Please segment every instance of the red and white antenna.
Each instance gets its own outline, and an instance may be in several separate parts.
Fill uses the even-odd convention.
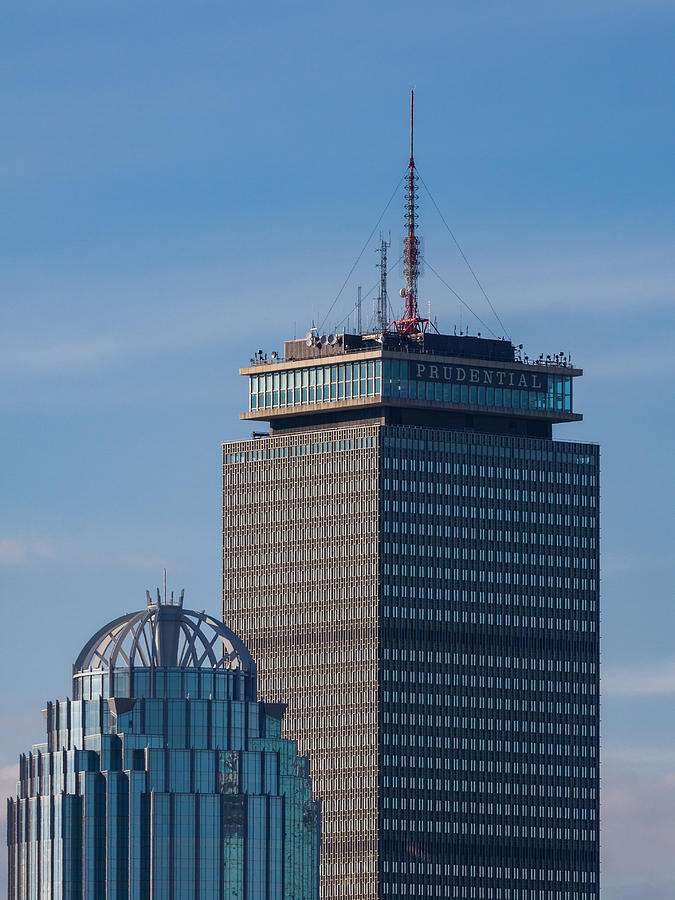
[[[418,204],[417,175],[415,169],[413,146],[414,120],[414,91],[411,89],[410,102],[410,155],[408,167],[408,183],[406,213],[407,232],[404,243],[404,272],[406,284],[400,293],[405,302],[402,318],[393,322],[391,327],[400,335],[407,335],[425,332],[430,324],[428,319],[419,317],[417,283],[420,265],[420,240],[416,233],[416,225]]]

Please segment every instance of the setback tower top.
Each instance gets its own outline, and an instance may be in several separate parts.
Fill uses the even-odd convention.
[[[405,304],[400,318],[386,324],[386,241],[381,239],[381,279],[376,330],[370,334],[333,333],[321,335],[314,326],[304,339],[285,342],[283,358],[275,352],[268,358],[260,349],[240,372],[249,378],[249,408],[240,418],[270,422],[271,432],[311,429],[329,424],[361,424],[366,420],[372,423],[423,425],[551,438],[553,424],[582,420],[582,416],[573,410],[573,379],[583,374],[563,351],[531,359],[509,340],[469,336],[468,329],[454,334],[440,334],[429,320],[419,315],[417,282],[420,270],[420,240],[417,233],[418,181],[414,156],[414,91],[410,94],[410,152],[407,176],[406,233],[403,252],[405,285],[400,292]]]

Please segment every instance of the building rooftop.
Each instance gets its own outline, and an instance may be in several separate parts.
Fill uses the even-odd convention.
[[[165,667],[223,669],[236,669],[250,675],[256,675],[255,663],[243,641],[219,620],[205,613],[184,609],[182,591],[177,601],[161,602],[159,589],[155,600],[146,592],[147,606],[143,610],[126,614],[106,624],[85,645],[72,668],[74,676],[88,672],[100,672],[112,669],[142,667],[146,668]]]
[[[377,416],[403,421],[403,416],[422,425],[422,417],[450,427],[486,428],[496,430],[517,427],[534,436],[545,436],[553,423],[580,421],[582,416],[573,409],[573,379],[583,374],[563,352],[532,359],[510,341],[463,334],[446,335],[427,331],[408,335],[387,331],[370,334],[339,334],[319,335],[314,329],[305,338],[285,342],[283,358],[277,352],[266,356],[260,349],[240,372],[249,378],[249,407],[242,419],[269,421],[274,430],[327,423],[329,413],[334,421]]]

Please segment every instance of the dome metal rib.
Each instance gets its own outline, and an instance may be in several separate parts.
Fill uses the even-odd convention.
[[[182,598],[176,604],[151,601],[148,594],[148,609],[122,616],[108,623],[92,636],[80,653],[73,667],[74,674],[90,671],[101,671],[114,668],[159,667],[239,669],[248,674],[256,674],[255,663],[243,641],[222,622],[206,613],[183,609]]]

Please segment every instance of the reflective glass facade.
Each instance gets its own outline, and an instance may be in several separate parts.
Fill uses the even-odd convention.
[[[380,674],[380,866],[382,895],[420,894],[432,883],[435,896],[502,898],[598,897],[598,475],[597,450],[594,446],[392,427],[381,432],[381,600],[379,664]]]
[[[503,370],[495,369],[494,375],[488,370],[481,370],[482,377],[471,383],[471,367],[460,367],[461,381],[443,383],[437,379],[413,378],[411,372],[416,363],[393,358],[375,359],[277,370],[271,365],[264,367],[269,370],[249,376],[249,411],[298,407],[370,398],[433,401],[437,403],[503,409],[518,409],[572,412],[572,376],[547,373],[544,367],[536,367],[537,378],[544,386],[543,391],[518,387],[518,378],[505,378]]]
[[[355,361],[331,365],[294,368],[251,375],[249,379],[249,410],[299,406],[348,399],[358,399],[381,395],[381,360]]]
[[[156,604],[135,628],[132,617],[122,617],[98,635],[86,655],[86,668],[75,667],[73,699],[46,705],[47,740],[21,758],[17,798],[8,802],[9,900],[41,898],[122,898],[182,900],[186,898],[235,898],[254,900],[318,898],[319,804],[313,799],[307,757],[298,757],[295,742],[281,738],[281,721],[286,705],[257,701],[255,666],[244,649],[223,639],[224,628],[204,634],[205,615],[191,613],[198,626],[190,627],[187,611]],[[112,658],[127,665],[107,665]]]
[[[498,369],[493,377],[488,370],[481,370],[466,366],[459,367],[460,373],[464,376],[462,381],[444,382],[434,379],[412,379],[410,370],[416,365],[405,360],[385,359],[383,363],[383,397],[387,398],[431,401],[442,403],[513,409],[551,410],[572,412],[572,377],[564,375],[547,375],[543,369],[537,379],[545,385],[545,389],[536,391],[517,387],[518,378],[507,378]],[[471,382],[471,373],[476,373],[475,382]],[[490,374],[489,380],[485,378],[485,374]],[[459,368],[455,365],[454,372]]]
[[[405,425],[399,406],[362,414],[359,421],[328,425],[326,419],[270,417],[271,436],[223,445],[223,607],[259,659],[266,696],[288,698],[292,709],[283,726],[311,756],[314,786],[323,801],[322,897],[438,897],[519,900],[590,900],[599,896],[598,774],[598,609],[598,446],[558,441],[530,434],[514,417],[446,417],[437,410],[438,394],[464,387],[407,378],[430,411],[411,413]],[[571,409],[571,388],[556,374],[537,394],[540,414],[555,422],[558,408]],[[297,647],[296,666],[286,669],[283,650],[291,641]],[[394,374],[384,369],[383,392],[393,390]]]

